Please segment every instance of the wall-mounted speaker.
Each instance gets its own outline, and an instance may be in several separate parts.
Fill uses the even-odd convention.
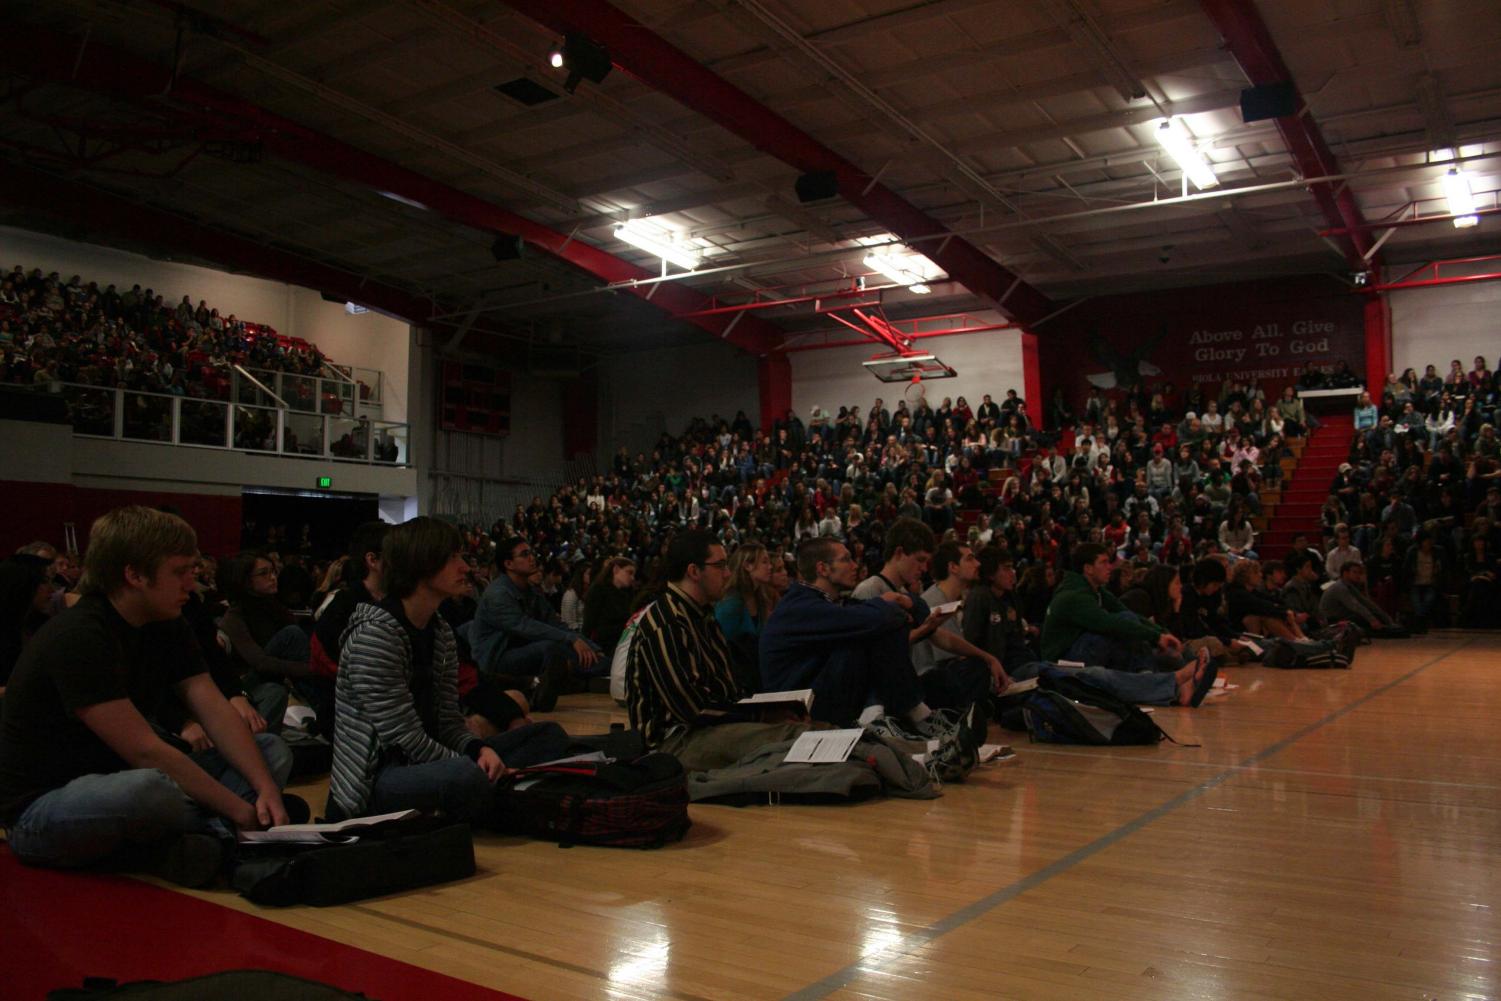
[[[798,200],[803,203],[818,201],[835,197],[838,193],[837,177],[833,171],[814,171],[802,175],[795,181],[795,190]]]
[[[491,246],[492,254],[497,261],[519,260],[523,255],[524,249],[524,242],[521,237],[509,234],[501,233]]]
[[[1245,123],[1294,115],[1297,111],[1295,90],[1292,82],[1284,81],[1244,89],[1241,93],[1240,101],[1243,120]]]

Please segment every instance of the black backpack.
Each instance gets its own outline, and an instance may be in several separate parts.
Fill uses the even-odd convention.
[[[1022,720],[1032,739],[1039,742],[1097,745],[1152,745],[1169,738],[1151,718],[1137,707],[1120,700],[1085,677],[1050,667],[1042,670],[1038,677],[1038,686],[1027,698],[1021,709]]]
[[[653,848],[681,839],[689,827],[686,775],[678,759],[667,753],[650,753],[630,761],[568,761],[519,769],[496,787],[497,829],[557,842],[565,848],[577,844]]]

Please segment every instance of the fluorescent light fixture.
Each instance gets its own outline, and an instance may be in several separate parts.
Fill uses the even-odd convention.
[[[944,275],[942,269],[928,258],[899,246],[883,246],[868,253],[863,260],[864,266],[881,274],[894,283],[905,287],[915,294],[928,294],[931,290],[927,283]]]
[[[1455,228],[1467,228],[1478,225],[1478,217],[1475,213],[1475,202],[1468,178],[1460,167],[1452,167],[1443,176],[1443,185],[1450,214],[1456,217],[1453,221]]]
[[[692,250],[674,243],[675,237],[671,234],[644,224],[639,220],[631,220],[616,227],[614,233],[616,238],[655,255],[685,270],[695,270],[701,265],[701,256]]]
[[[389,199],[416,209],[427,211],[429,207],[423,203],[390,191],[377,191],[378,194]]]
[[[1196,188],[1203,190],[1217,186],[1219,182],[1212,165],[1194,144],[1194,140],[1178,118],[1162,119],[1155,132],[1158,142],[1173,159]]]

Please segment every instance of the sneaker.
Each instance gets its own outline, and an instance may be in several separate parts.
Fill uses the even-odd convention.
[[[956,729],[962,724],[972,734],[982,742],[988,730],[990,716],[988,700],[981,699],[974,702],[964,711],[948,710],[940,710],[939,713],[948,721],[952,722]]]
[[[977,756],[974,751],[966,749],[958,740],[951,737],[941,741],[937,749],[929,753],[926,764],[930,773],[943,783],[963,781],[977,764]]]
[[[207,834],[191,833],[177,836],[166,844],[150,866],[151,873],[174,884],[190,888],[201,888],[210,885],[217,879],[224,865],[224,849],[219,839]]]
[[[864,729],[875,735],[889,746],[903,753],[912,755],[925,754],[929,748],[928,738],[915,733],[903,726],[901,721],[891,716],[882,716],[865,725]]]

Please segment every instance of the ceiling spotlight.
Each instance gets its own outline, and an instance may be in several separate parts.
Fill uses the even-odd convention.
[[[583,78],[598,84],[602,82],[613,68],[609,52],[601,45],[582,33],[568,32],[561,46],[553,50],[548,59],[554,68],[567,68],[568,74],[563,88],[572,95]]]
[[[1454,228],[1468,228],[1478,225],[1478,217],[1475,213],[1475,202],[1468,178],[1461,168],[1453,167],[1448,170],[1443,178],[1443,184],[1450,214],[1455,217],[1453,221]]]
[[[1207,158],[1197,148],[1192,137],[1179,119],[1170,118],[1162,120],[1155,131],[1156,138],[1165,151],[1171,156],[1194,186],[1201,190],[1217,186],[1219,182],[1214,170]]]

